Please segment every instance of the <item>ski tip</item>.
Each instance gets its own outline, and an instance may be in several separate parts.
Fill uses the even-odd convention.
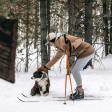
[[[23,100],[18,97],[17,98],[18,100],[22,102],[25,102]]]
[[[28,97],[28,96],[22,93],[21,94],[22,96],[27,97]]]

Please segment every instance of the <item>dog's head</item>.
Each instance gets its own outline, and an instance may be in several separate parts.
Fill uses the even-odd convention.
[[[32,77],[30,78],[38,82],[43,79],[47,77],[47,73],[46,73],[42,71],[38,71],[34,72]]]

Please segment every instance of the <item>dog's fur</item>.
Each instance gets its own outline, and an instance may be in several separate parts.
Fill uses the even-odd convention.
[[[49,78],[47,73],[39,71],[35,71],[37,72],[34,72],[32,77],[30,78],[36,81],[35,82],[35,83],[32,89],[31,90],[31,95],[33,96],[37,94],[40,95],[48,95],[49,94],[50,82]]]

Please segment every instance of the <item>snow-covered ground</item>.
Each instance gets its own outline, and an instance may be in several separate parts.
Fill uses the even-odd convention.
[[[51,82],[50,93],[48,97],[43,97],[45,98],[41,101],[43,102],[27,103],[20,102],[17,98],[18,95],[19,97],[21,92],[27,94],[29,94],[30,90],[32,87],[34,83],[30,78],[32,74],[33,73],[16,73],[16,82],[15,84],[11,84],[1,79],[0,80],[0,111],[3,112],[112,112],[112,67],[112,55],[110,55],[102,59],[102,63],[95,64],[95,68],[93,70],[89,69],[82,71],[83,84],[86,96],[87,95],[98,96],[103,100],[88,100],[74,101],[75,102],[69,101],[68,100],[66,105],[63,104],[63,100],[62,102],[58,101],[52,101],[44,102],[45,99],[50,100],[49,98],[55,97],[58,96],[64,96],[64,85],[65,75],[66,73],[64,68],[62,68],[63,72],[59,72],[59,70],[57,67],[54,71],[50,71],[50,80]],[[69,85],[68,86],[67,94],[68,96],[70,92]],[[73,84],[73,85],[75,89],[75,84],[73,78],[72,80]],[[34,98],[38,100],[38,96]]]

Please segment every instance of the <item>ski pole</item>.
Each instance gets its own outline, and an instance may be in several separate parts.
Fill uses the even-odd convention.
[[[72,95],[73,95],[73,91],[71,78],[70,75],[70,71],[69,58],[69,50],[67,46],[66,49],[66,66],[67,72],[65,80],[65,99],[64,104],[66,104],[66,95],[67,83],[67,78],[69,78],[71,90]]]

